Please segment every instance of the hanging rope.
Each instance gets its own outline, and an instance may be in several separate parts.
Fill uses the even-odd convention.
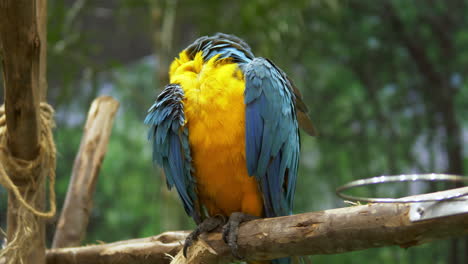
[[[0,184],[10,192],[12,198],[18,201],[20,206],[16,209],[16,228],[12,237],[5,248],[0,252],[0,258],[6,255],[8,256],[8,263],[24,263],[20,256],[26,256],[25,252],[29,252],[38,236],[36,234],[38,230],[37,218],[51,218],[56,214],[55,191],[55,178],[56,156],[55,145],[53,139],[52,129],[54,126],[53,116],[54,112],[51,106],[46,103],[40,103],[40,132],[39,153],[36,159],[30,161],[16,158],[10,152],[7,146],[7,134],[5,112],[4,106],[0,106]],[[49,185],[50,207],[48,211],[41,211],[41,209],[35,207],[34,202],[43,189],[47,178],[49,179]]]

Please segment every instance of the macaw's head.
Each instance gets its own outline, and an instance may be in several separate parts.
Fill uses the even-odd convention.
[[[174,59],[170,66],[169,70],[169,74],[170,80],[173,76],[178,75],[187,72],[191,72],[195,74],[199,74],[200,73],[204,63],[203,56],[202,52],[199,52],[193,57],[188,54],[187,50],[184,50],[179,53],[179,56]]]

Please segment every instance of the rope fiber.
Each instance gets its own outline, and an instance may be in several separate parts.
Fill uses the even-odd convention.
[[[16,230],[13,231],[13,235],[7,243],[6,247],[0,251],[0,258],[8,255],[8,263],[25,263],[21,256],[27,256],[32,247],[36,243],[43,243],[37,240],[37,233],[39,229],[37,218],[44,218],[48,219],[53,218],[56,212],[55,193],[55,178],[56,156],[55,145],[53,139],[52,129],[55,125],[53,118],[54,111],[52,107],[46,103],[40,103],[40,136],[38,156],[33,160],[25,160],[14,157],[10,152],[7,146],[7,131],[4,105],[0,107],[0,184],[9,191],[9,196],[18,202],[19,206],[16,210],[15,219]],[[48,211],[42,211],[41,208],[37,208],[34,204],[44,187],[47,177],[49,181],[49,193],[50,203]]]

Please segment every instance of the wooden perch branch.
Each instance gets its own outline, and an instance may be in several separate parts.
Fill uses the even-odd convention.
[[[108,96],[103,96],[94,100],[89,111],[86,124],[84,128],[84,134],[81,142],[79,151],[75,160],[70,183],[64,205],[57,227],[53,242],[53,248],[79,246],[85,235],[90,213],[92,208],[93,195],[100,168],[107,150],[108,143],[112,128],[112,126],[119,104],[116,100]]]
[[[468,233],[468,214],[449,217],[413,223],[408,220],[409,204],[373,204],[367,205],[321,211],[285,217],[260,220],[247,223],[240,229],[239,240],[240,252],[250,260],[266,260],[280,257],[323,254],[334,254],[370,248],[397,245],[405,248],[435,240]],[[179,253],[173,263],[189,263],[193,264],[204,263],[227,263],[233,260],[227,247],[222,240],[219,232],[205,237],[203,242],[199,242],[189,253],[191,257],[186,261],[177,261],[182,257]]]
[[[108,244],[95,245],[73,248],[64,248],[47,250],[47,264],[60,264],[101,263],[113,263],[117,264],[122,263],[137,263],[142,264],[165,263],[169,263],[171,258],[170,256],[174,256],[180,250],[182,242],[189,233],[188,231],[180,231],[176,232],[166,232],[156,236],[145,238],[122,241]]]
[[[324,254],[334,254],[377,247],[396,245],[405,248],[435,240],[468,234],[468,213],[443,217],[417,222],[411,222],[409,216],[410,204],[389,204],[373,204],[349,207],[268,219],[261,219],[245,223],[240,228],[238,241],[241,254],[249,260],[264,260],[289,256]],[[148,263],[145,259],[153,257],[153,252],[161,252],[165,250],[169,254],[179,251],[183,242],[183,237],[180,242],[175,242],[160,248],[160,241],[153,240],[143,247],[131,241],[119,242],[125,244],[127,250],[112,253],[117,254],[122,258],[115,258],[110,262],[102,260],[102,254],[109,249],[115,249],[115,244],[92,246],[86,248],[62,249],[52,250],[47,253],[48,264],[57,263],[51,262],[52,258],[62,264],[82,263],[94,261],[98,263],[111,263],[115,264],[124,263],[130,259],[136,263]],[[189,249],[189,259],[185,259],[180,252],[171,263],[189,263],[193,264],[202,263],[227,263],[233,260],[229,249],[223,241],[219,232],[202,235],[200,240]],[[157,263],[169,263],[167,259]],[[72,254],[75,262],[70,261]]]

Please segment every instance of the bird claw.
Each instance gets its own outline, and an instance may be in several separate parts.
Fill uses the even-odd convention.
[[[185,240],[183,250],[183,254],[185,258],[187,258],[187,254],[188,248],[192,245],[194,241],[198,240],[198,237],[203,233],[210,232],[219,227],[225,223],[225,218],[222,216],[218,215],[216,216],[207,218],[200,223],[195,229],[194,231],[189,234]]]
[[[197,240],[200,233],[196,231],[198,231],[198,229],[195,229],[194,231],[189,234],[185,240],[183,250],[183,254],[186,259],[187,257],[187,253],[188,249],[193,243],[193,241]]]
[[[253,220],[258,218],[258,217],[246,214],[239,212],[232,213],[227,222],[223,227],[222,231],[222,235],[224,242],[228,245],[231,250],[232,255],[237,259],[242,260],[245,258],[239,254],[239,250],[237,242],[238,230],[241,223]]]

